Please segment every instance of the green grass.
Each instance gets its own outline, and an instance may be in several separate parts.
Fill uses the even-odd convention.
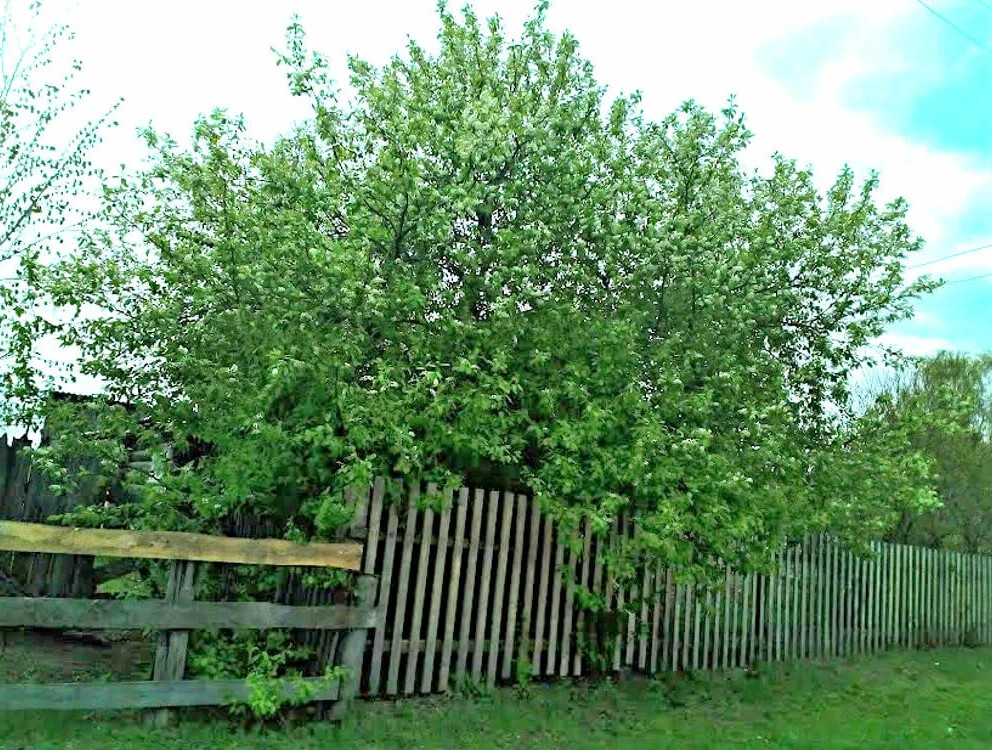
[[[134,717],[109,715],[0,713],[0,748],[102,749],[151,747],[160,750],[196,748],[287,748],[307,750],[338,744],[351,748],[496,748],[505,747],[622,748],[992,748],[992,649],[949,649],[914,653],[894,653],[871,659],[823,665],[797,664],[765,669],[758,674],[627,682],[622,684],[533,685],[525,691],[509,688],[473,700],[462,698],[360,703],[340,727],[321,722],[253,731],[224,721],[185,718],[174,729],[150,730]]]

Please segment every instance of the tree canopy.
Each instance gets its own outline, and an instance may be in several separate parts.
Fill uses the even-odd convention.
[[[740,164],[751,134],[734,104],[715,114],[690,101],[660,122],[644,118],[636,95],[610,99],[572,36],[547,31],[542,3],[517,38],[509,38],[499,20],[441,11],[437,50],[413,43],[382,68],[352,57],[349,98],[336,91],[325,58],[308,50],[301,26],[292,24],[282,57],[293,93],[312,101],[313,118],[269,147],[251,142],[240,118],[220,110],[197,121],[189,150],[150,129],[151,167],[106,190],[108,231],[93,231],[75,256],[50,266],[42,284],[52,303],[79,312],[59,333],[82,353],[80,371],[106,382],[107,403],[61,404],[58,417],[82,425],[58,450],[100,454],[108,474],[124,466],[125,447],[152,450],[155,480],[139,485],[132,503],[101,511],[100,522],[206,529],[239,508],[277,520],[288,537],[322,535],[348,519],[342,489],[380,474],[450,483],[464,480],[531,491],[567,525],[585,515],[602,532],[624,507],[635,516],[641,546],[686,571],[728,561],[744,569],[765,564],[785,537],[828,527],[853,538],[880,534],[900,514],[932,503],[928,463],[899,426],[873,415],[857,419],[848,406],[847,377],[867,359],[866,347],[889,323],[903,318],[928,282],[905,283],[902,261],[920,245],[905,223],[905,202],[878,203],[876,175],[860,181],[846,168],[822,194],[809,170],[778,154],[761,174]],[[46,465],[58,474],[59,451],[51,450]]]

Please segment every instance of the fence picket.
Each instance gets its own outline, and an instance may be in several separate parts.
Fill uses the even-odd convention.
[[[485,507],[483,490],[477,489],[474,493],[474,498],[471,504],[471,522],[468,553],[460,619],[459,646],[458,658],[455,673],[456,680],[461,681],[465,680],[469,669],[469,657],[471,649],[472,618],[476,588],[478,560],[482,531],[482,521]]]
[[[517,498],[516,519],[516,531],[508,597],[505,638],[501,674],[502,680],[510,679],[513,658],[517,623],[517,612],[519,596],[521,567],[524,539],[525,527],[527,519],[527,497],[520,494]],[[521,640],[526,641],[526,630],[523,631]]]
[[[640,618],[638,625],[638,643],[637,666],[639,670],[645,671],[647,666],[648,650],[650,631],[648,626],[649,622],[649,603],[652,580],[652,574],[649,562],[645,560],[642,580]]]
[[[382,616],[373,636],[373,643],[369,677],[369,693],[376,696],[379,692],[381,683],[382,663],[385,641],[386,626],[385,617],[390,598],[391,585],[394,563],[398,529],[398,516],[395,504],[391,504],[388,510],[387,528],[384,547],[382,569],[377,603],[377,607]]]
[[[487,519],[485,537],[483,549],[483,564],[481,574],[475,633],[475,640],[471,675],[473,680],[478,683],[482,681],[486,642],[487,624],[489,624],[489,606],[496,527],[500,504],[499,491],[490,491],[487,496]]]
[[[411,622],[404,688],[403,692],[408,695],[414,692],[416,686],[417,670],[422,640],[422,630],[427,581],[434,513],[428,508],[423,511],[423,522],[417,568],[417,574],[414,592],[414,601]],[[417,497],[416,493],[411,492],[411,498]]]
[[[593,535],[590,518],[586,517],[584,525],[584,531],[582,542],[580,579],[578,585],[591,592],[589,577],[591,560],[593,552]],[[574,649],[572,674],[577,677],[581,675],[583,662],[582,652],[586,630],[585,626],[586,620],[586,607],[580,605],[574,637]]]
[[[567,548],[567,561],[564,570],[566,576],[565,587],[565,598],[563,610],[563,621],[561,635],[561,656],[559,676],[566,677],[570,674],[571,660],[570,656],[572,645],[572,628],[574,608],[576,555],[571,545]]]
[[[428,619],[426,642],[420,690],[423,694],[431,692],[436,654],[437,638],[446,568],[449,529],[452,498],[449,490],[445,505],[440,515],[435,562]],[[431,485],[430,490],[432,494],[438,490]],[[422,546],[426,546],[426,540],[422,540]]]
[[[531,674],[535,676],[541,673],[541,659],[544,652],[544,637],[549,577],[551,570],[551,553],[553,534],[553,525],[550,517],[544,517],[543,522],[543,532],[542,559],[536,611],[534,645],[531,668]]]
[[[448,691],[450,670],[454,639],[456,613],[461,580],[461,572],[468,501],[468,488],[461,488],[458,494],[455,509],[455,533],[453,543],[447,601],[438,680],[438,692]],[[474,586],[474,581],[466,581],[466,587]],[[467,620],[467,614],[462,616]]]
[[[693,670],[699,671],[703,666],[700,661],[701,633],[700,633],[703,605],[702,599],[697,590],[694,599],[694,613],[693,636],[692,659]]]
[[[651,630],[651,639],[650,672],[656,674],[659,669],[659,652],[660,644],[659,642],[660,634],[659,630],[660,622],[663,579],[662,574],[663,568],[662,564],[659,560],[655,567],[654,578],[653,601],[652,606],[653,612]]]
[[[552,572],[551,611],[549,623],[548,648],[548,655],[545,674],[552,675],[556,673],[556,657],[560,627],[560,606],[564,557],[564,550],[559,540],[555,548],[555,562]],[[621,592],[618,598],[623,596]]]
[[[665,583],[665,600],[662,624],[662,660],[661,669],[675,671],[675,666],[671,648],[671,641],[673,628],[671,626],[672,614],[675,604],[675,598],[676,592],[672,570],[669,566],[666,570]]]
[[[705,603],[704,608],[705,616],[703,626],[703,659],[704,667],[711,669],[716,669],[717,665],[714,656],[715,649],[711,648],[711,633],[715,621],[713,609],[713,595],[710,586],[707,586],[705,597]]]
[[[533,643],[532,632],[532,625],[534,616],[535,583],[537,572],[538,547],[540,536],[541,515],[539,501],[535,498],[530,498],[529,538],[523,595],[523,608],[521,622],[521,635],[518,653],[518,669],[533,673],[533,659],[529,653],[530,647]]]
[[[487,684],[490,688],[494,686],[497,679],[501,639],[503,607],[509,557],[510,535],[515,505],[515,497],[513,493],[508,492],[504,494],[502,505],[502,517],[500,523],[500,542],[492,607],[491,628],[489,641],[489,648],[486,672]]]
[[[417,507],[411,490],[406,519],[397,589],[398,593],[393,622],[393,631],[390,651],[386,693],[393,696],[399,692],[399,673],[401,657],[401,644],[403,640],[403,627],[405,622],[406,606],[409,589],[409,580],[412,563],[417,514]]]

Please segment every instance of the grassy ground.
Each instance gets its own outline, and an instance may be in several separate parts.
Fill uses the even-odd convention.
[[[351,748],[497,748],[501,747],[634,748],[992,748],[992,649],[951,649],[916,653],[892,653],[878,658],[824,665],[799,664],[766,669],[758,674],[627,682],[622,684],[533,685],[524,691],[510,688],[482,697],[360,703],[341,727],[321,722],[260,730],[189,716],[173,729],[150,730],[134,717],[109,715],[0,713],[0,748],[102,749],[153,747],[157,750],[197,748],[323,748],[336,742]]]

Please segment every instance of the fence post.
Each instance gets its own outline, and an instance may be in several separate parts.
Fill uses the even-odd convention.
[[[339,664],[349,669],[349,674],[344,676],[341,680],[338,700],[332,705],[329,717],[333,720],[340,720],[349,709],[360,687],[362,676],[365,646],[368,632],[366,628],[356,628],[349,631],[341,640]],[[355,606],[361,609],[370,610],[376,608],[376,602],[378,578],[373,575],[360,575],[356,581],[355,592]],[[384,605],[380,610],[380,618],[384,613]]]
[[[189,634],[188,630],[171,630],[160,633],[157,646],[152,679],[158,681],[175,681],[183,679],[185,671]],[[191,604],[194,599],[194,582],[197,563],[173,561],[171,565],[165,601],[172,604]],[[159,727],[168,726],[174,713],[168,709],[161,709],[151,715],[152,722]]]

